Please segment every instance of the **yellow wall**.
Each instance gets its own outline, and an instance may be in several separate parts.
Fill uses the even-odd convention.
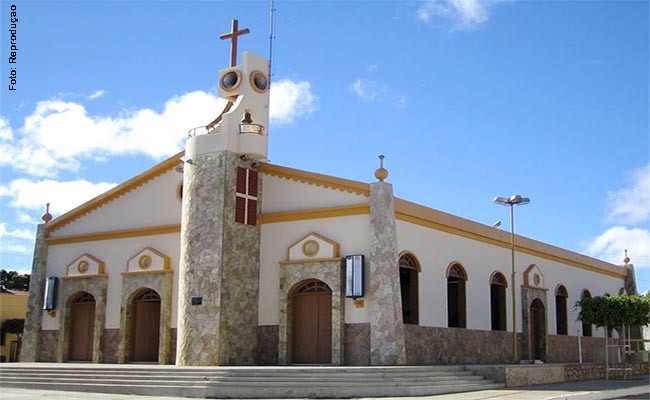
[[[8,319],[24,319],[26,315],[28,298],[27,293],[21,294],[0,293],[0,320],[3,322]],[[0,347],[0,355],[5,356],[7,361],[9,360],[9,354],[11,341],[16,340],[16,336],[12,334],[7,334],[4,345]]]

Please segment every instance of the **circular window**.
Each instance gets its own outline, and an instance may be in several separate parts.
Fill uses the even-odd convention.
[[[221,78],[219,83],[222,90],[227,91],[232,91],[236,89],[240,85],[241,81],[241,73],[236,70],[232,70],[225,73]]]
[[[304,243],[302,247],[303,254],[306,256],[311,257],[315,256],[318,253],[319,249],[319,243],[313,240],[309,240]]]
[[[539,275],[539,274],[535,273],[533,279],[535,286],[539,286],[541,279]]]
[[[250,76],[251,85],[255,91],[262,93],[266,91],[268,87],[268,80],[267,76],[263,73],[259,71],[253,71]]]
[[[87,262],[89,261],[83,260],[79,262],[77,266],[77,269],[79,273],[83,274],[87,272],[89,268],[89,263]]]
[[[144,269],[146,269],[150,267],[152,263],[152,259],[151,256],[147,255],[143,255],[139,258],[138,263],[139,268]]]

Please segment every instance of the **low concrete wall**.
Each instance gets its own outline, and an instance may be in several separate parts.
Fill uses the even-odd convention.
[[[466,366],[466,369],[473,371],[489,379],[495,380],[496,382],[505,383],[506,387],[528,386],[573,381],[580,381],[602,379],[606,377],[605,364],[543,364],[541,365],[474,365]],[[626,365],[632,368],[632,375],[647,375],[649,372],[650,364],[646,363],[633,363]],[[610,379],[623,379],[623,371],[610,371],[609,375]]]

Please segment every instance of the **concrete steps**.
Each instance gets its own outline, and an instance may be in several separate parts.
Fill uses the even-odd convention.
[[[162,396],[175,396],[199,398],[331,398],[405,396],[419,396],[500,388],[505,385],[490,381],[460,366],[382,367],[185,367],[150,365],[62,364],[18,364],[0,365],[0,386],[55,390]]]

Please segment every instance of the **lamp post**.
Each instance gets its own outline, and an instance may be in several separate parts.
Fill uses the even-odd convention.
[[[498,196],[493,199],[493,202],[502,205],[510,207],[510,225],[511,231],[510,238],[511,260],[511,269],[512,319],[512,334],[513,348],[514,362],[518,363],[518,352],[516,326],[516,311],[515,268],[514,223],[514,205],[524,205],[529,203],[530,199],[526,197],[522,197],[521,195],[513,195],[508,198],[504,198]]]

